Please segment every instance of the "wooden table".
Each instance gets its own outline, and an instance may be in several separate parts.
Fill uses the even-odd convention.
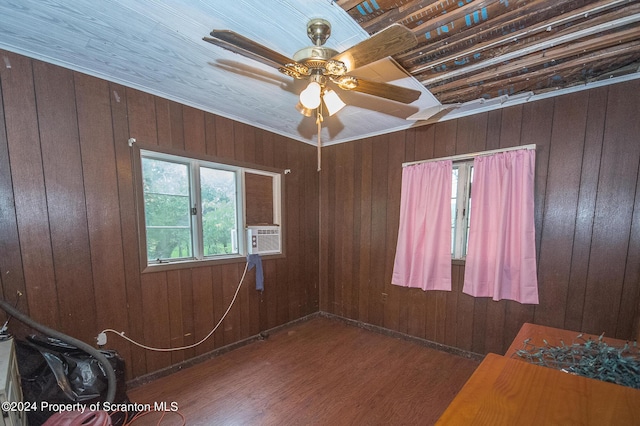
[[[600,335],[594,335],[550,327],[525,323],[521,328],[518,334],[514,339],[505,354],[506,357],[519,358],[516,354],[517,351],[523,349],[525,340],[530,339],[529,344],[540,347],[545,345],[544,340],[546,340],[550,346],[560,346],[563,341],[565,345],[569,346],[575,343],[582,343],[589,339],[598,341]],[[604,336],[602,341],[611,347],[622,348],[627,342],[624,340],[616,339]],[[582,339],[576,338],[582,333]]]
[[[494,354],[489,353],[437,422],[440,425],[586,425],[640,425],[640,390],[565,373],[561,371]]]

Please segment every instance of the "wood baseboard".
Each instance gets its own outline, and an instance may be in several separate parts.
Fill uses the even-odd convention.
[[[187,360],[133,379],[127,382],[127,388],[134,388],[164,377],[186,368],[196,365],[207,360],[224,354],[257,341],[267,338],[270,334],[293,326],[302,322],[308,321],[318,316],[320,316],[340,321],[349,325],[357,327],[380,334],[413,342],[424,346],[433,349],[470,359],[480,361],[484,358],[484,355],[471,352],[412,336],[407,334],[351,319],[323,311],[318,311],[276,327],[263,331],[258,334],[239,341],[216,349],[212,351]]]
[[[351,319],[330,313],[321,311],[318,315],[339,320],[344,322],[350,325],[388,336],[413,342],[424,346],[433,349],[464,357],[470,359],[481,361],[484,359],[484,355],[449,346],[410,335],[393,330],[363,322]]]

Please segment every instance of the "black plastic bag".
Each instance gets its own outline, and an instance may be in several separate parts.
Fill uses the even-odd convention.
[[[26,341],[17,341],[16,350],[19,369],[21,377],[24,400],[35,404],[36,407],[41,407],[43,400],[52,404],[79,403],[87,405],[105,401],[108,386],[107,377],[100,363],[89,354],[60,340],[47,337],[29,336]],[[101,351],[115,370],[117,381],[114,403],[128,403],[124,373],[125,369],[124,360],[114,351]],[[39,409],[27,412],[30,426],[42,425],[54,412]],[[125,414],[111,418],[114,425],[122,424]]]

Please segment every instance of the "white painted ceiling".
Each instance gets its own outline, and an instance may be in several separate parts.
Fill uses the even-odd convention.
[[[317,143],[315,118],[304,117],[294,108],[305,83],[283,75],[275,69],[202,41],[212,29],[230,29],[289,57],[301,48],[311,44],[306,34],[306,23],[313,18],[324,18],[332,24],[332,34],[326,45],[340,52],[367,38],[368,34],[341,8],[329,0],[171,0],[0,0],[0,48],[128,86],[311,144]],[[352,72],[356,76],[412,88],[423,92],[420,98],[409,106],[359,93],[341,91],[340,95],[348,105],[334,116],[324,118],[322,136],[323,146],[408,128],[415,123],[405,119],[419,111],[441,105],[425,87],[399,67],[393,59],[385,59]]]

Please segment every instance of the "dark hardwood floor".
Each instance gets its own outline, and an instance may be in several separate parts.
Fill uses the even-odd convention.
[[[436,421],[478,365],[478,361],[432,349],[411,341],[387,336],[347,324],[340,320],[319,316],[272,333],[266,340],[258,341],[147,384],[129,390],[128,395],[132,402],[153,404],[157,402],[176,403],[180,413],[185,417],[187,425],[395,425],[430,425]],[[137,421],[134,425],[156,425],[161,413],[155,412]],[[178,415],[169,412],[164,419],[162,425],[182,424]]]

